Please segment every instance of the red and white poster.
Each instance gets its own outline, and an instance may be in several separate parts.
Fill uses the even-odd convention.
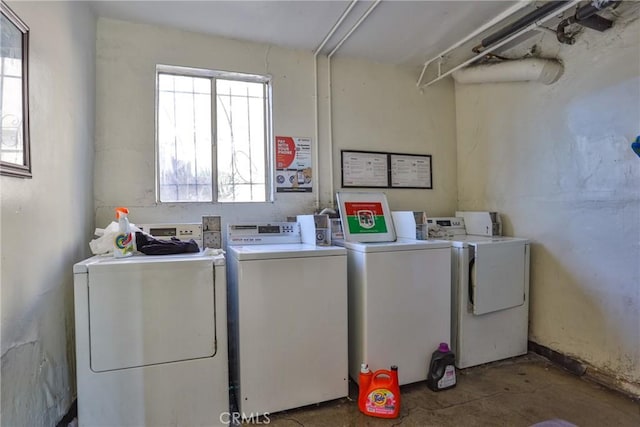
[[[275,136],[276,146],[276,188],[277,192],[312,192],[312,165],[311,138],[301,137]]]

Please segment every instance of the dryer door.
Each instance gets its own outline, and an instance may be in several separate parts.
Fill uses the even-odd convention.
[[[137,262],[132,258],[119,262],[91,265],[88,271],[90,340],[90,351],[91,369],[97,372],[214,356],[215,350],[214,267],[211,259],[173,260],[159,256],[157,261],[149,258]]]
[[[525,243],[518,241],[504,241],[502,242],[485,242],[469,244],[475,248],[475,264],[470,276],[473,306],[474,315],[480,315],[514,307],[522,305],[525,299]]]

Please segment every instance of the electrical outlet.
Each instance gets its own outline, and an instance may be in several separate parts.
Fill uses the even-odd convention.
[[[214,231],[221,232],[221,216],[202,216],[202,231],[205,232],[209,231],[210,232]]]
[[[218,231],[203,231],[203,248],[210,248],[221,249],[221,233]]]

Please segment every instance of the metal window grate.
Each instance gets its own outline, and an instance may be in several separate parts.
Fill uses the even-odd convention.
[[[197,74],[165,72],[159,69],[157,77],[157,159],[158,201],[163,202],[254,202],[267,200],[269,180],[267,174],[270,164],[267,157],[267,142],[269,138],[269,83],[259,76],[244,80],[236,80],[237,74],[233,73],[234,79],[224,79],[216,72],[206,76],[206,70],[200,70]]]
[[[218,201],[252,201],[258,199],[265,200],[265,135],[264,128],[265,106],[264,85],[260,83],[231,81],[218,79],[216,87],[217,105],[217,134],[218,176],[219,180],[218,191]]]

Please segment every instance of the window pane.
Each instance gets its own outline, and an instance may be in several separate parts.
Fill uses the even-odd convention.
[[[217,85],[216,85],[218,93],[230,94],[236,96],[246,97],[247,96],[259,98],[263,98],[264,87],[264,83],[255,83],[239,81],[217,79]]]
[[[265,132],[264,121],[265,111],[264,84],[260,83],[233,81],[218,79],[216,83],[217,99],[217,150],[218,164],[218,201],[242,202],[251,201],[266,201],[266,194],[264,190],[265,170]]]
[[[0,104],[0,114],[2,123],[0,138],[0,160],[15,164],[23,164],[24,155],[23,138],[22,85],[22,79],[3,75],[0,87],[2,88],[2,100]],[[12,61],[4,61],[6,63]]]
[[[2,71],[3,76],[19,78],[23,77],[22,76],[22,58],[2,57],[4,58],[0,58],[3,62],[3,73]]]
[[[174,76],[175,86],[175,91],[180,92],[193,93],[193,82],[195,78],[187,76]]]
[[[209,94],[196,93],[193,88],[211,85],[211,79],[205,78],[182,76],[173,76],[160,74],[158,80],[159,85],[158,102],[158,127],[159,199],[163,202],[186,201],[212,201],[211,184],[211,98]]]
[[[160,189],[160,191],[164,198],[163,200],[173,201],[177,200],[177,185],[167,184],[161,184]]]
[[[194,81],[194,89],[196,93],[206,94],[210,95],[211,93],[211,81],[207,79],[197,79],[195,80]]]
[[[166,90],[173,91],[174,89],[174,77],[173,75],[163,74],[159,74],[158,77],[158,82],[159,88],[161,91]]]

